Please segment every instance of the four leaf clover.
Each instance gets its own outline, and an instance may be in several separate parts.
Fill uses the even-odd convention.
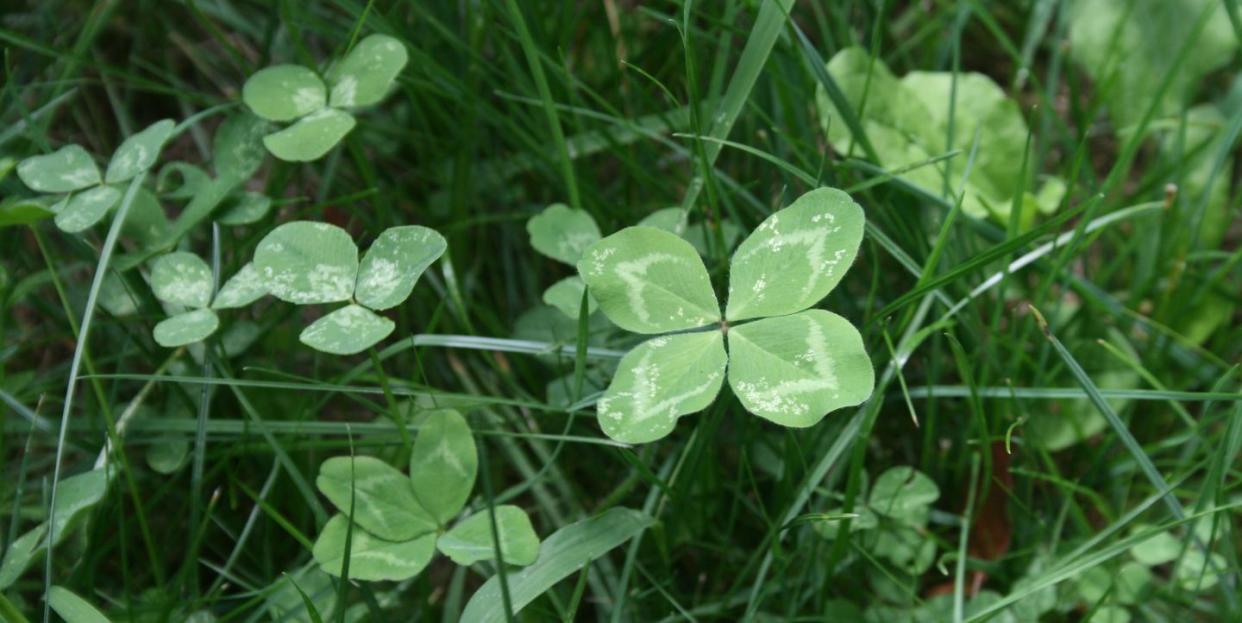
[[[157,258],[151,265],[151,288],[155,297],[165,303],[186,309],[158,323],[153,330],[154,339],[162,346],[171,348],[198,342],[208,337],[218,329],[219,321],[216,310],[243,307],[257,300],[267,293],[266,285],[252,264],[245,265],[215,293],[212,271],[205,261],[190,252],[173,252]]]
[[[55,214],[56,226],[67,233],[78,233],[95,225],[120,201],[123,191],[120,186],[146,170],[153,165],[166,141],[170,138],[175,127],[174,121],[162,120],[127,138],[115,151],[106,171],[102,176],[92,157],[82,146],[75,144],[65,146],[53,153],[24,159],[17,166],[18,176],[26,186],[38,192],[60,195],[60,199],[48,209]]]
[[[863,235],[864,211],[843,191],[827,188],[811,191],[765,220],[737,249],[731,260],[728,301],[723,316],[702,260],[689,243],[663,230],[639,226],[627,228],[588,247],[578,263],[579,273],[606,316],[621,328],[641,334],[662,334],[639,345],[623,357],[611,384],[596,406],[601,427],[610,438],[629,443],[651,442],[670,434],[678,417],[702,410],[712,403],[728,373],[729,384],[746,410],[783,426],[810,427],[832,410],[861,403],[871,395],[875,376],[858,331],[844,317],[811,307],[827,295],[852,264]]]
[[[409,477],[379,459],[367,456],[330,458],[322,464],[315,485],[339,510],[353,509],[353,530],[346,514],[338,513],[326,523],[311,551],[324,572],[340,576],[347,537],[350,541],[349,578],[367,581],[402,580],[414,577],[430,562],[437,549],[460,566],[494,558],[495,549],[488,512],[476,512],[447,530],[447,524],[459,514],[470,497],[477,471],[477,451],[468,423],[457,411],[439,410],[427,412],[411,452]],[[516,506],[502,505],[494,509],[499,547],[505,563],[524,566],[534,562],[539,553],[539,540],[526,513]]]
[[[346,355],[358,353],[386,338],[395,328],[394,322],[374,312],[396,307],[407,299],[418,279],[428,266],[443,254],[448,244],[438,232],[422,226],[402,226],[390,228],[380,234],[359,263],[358,248],[345,229],[326,223],[296,221],[279,225],[258,244],[254,257],[254,265],[271,294],[280,300],[301,305],[345,302],[349,304],[318,319],[301,332],[300,339],[306,345],[327,353]]]
[[[407,62],[409,54],[399,40],[389,36],[376,34],[363,39],[342,59],[330,68],[322,80],[312,69],[298,65],[275,65],[261,70],[249,78],[243,88],[243,100],[256,115],[273,122],[294,122],[289,126],[264,137],[263,143],[274,156],[287,161],[312,161],[321,157],[341,140],[356,124],[355,118],[346,109],[372,105],[382,100]]]

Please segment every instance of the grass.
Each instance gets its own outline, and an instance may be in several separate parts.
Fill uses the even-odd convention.
[[[1052,602],[1038,620],[1230,621],[1239,618],[1238,455],[1242,447],[1242,255],[1235,143],[1242,125],[1236,59],[1202,74],[1176,110],[1160,104],[1195,57],[1197,38],[1168,42],[1169,70],[1152,75],[1137,128],[1117,128],[1107,104],[1118,85],[1072,57],[1068,2],[618,2],[283,2],[100,3],[22,2],[0,18],[5,80],[0,90],[0,158],[22,159],[74,141],[101,155],[156,119],[202,116],[167,147],[161,161],[209,162],[217,113],[235,110],[247,75],[275,61],[315,65],[372,31],[397,37],[411,53],[396,90],[323,160],[303,166],[269,159],[248,187],[277,198],[276,215],[252,227],[193,227],[183,244],[231,276],[275,223],[298,219],[332,221],[363,241],[394,225],[421,224],[445,234],[450,250],[391,317],[398,331],[376,351],[348,358],[318,354],[297,342],[306,311],[268,299],[241,313],[261,330],[244,352],[159,348],[149,334],[165,313],[137,279],[138,313],[118,318],[94,306],[105,268],[136,274],[130,247],[104,226],[75,237],[42,223],[0,228],[0,411],[3,415],[0,544],[6,546],[45,517],[63,478],[89,469],[111,438],[119,481],[52,555],[2,593],[0,618],[49,621],[43,598],[52,584],[66,587],[119,621],[269,620],[273,587],[312,563],[309,548],[331,511],[313,485],[321,461],[353,451],[403,464],[419,409],[448,405],[469,413],[484,470],[470,508],[479,513],[505,502],[527,510],[540,537],[616,506],[641,510],[654,522],[624,545],[600,554],[512,617],[516,620],[889,620],[1022,621],[1041,600]],[[583,321],[545,328],[523,319],[547,287],[571,271],[531,250],[524,222],[552,202],[579,206],[609,234],[663,207],[681,205],[713,231],[706,263],[720,292],[729,270],[720,223],[751,230],[767,215],[820,184],[847,189],[867,212],[867,234],[856,265],[823,304],[859,326],[878,377],[873,399],[806,429],[783,429],[747,414],[729,391],[662,441],[630,448],[602,436],[593,409],[612,363],[636,342]],[[1017,102],[1032,131],[1028,190],[1049,174],[1068,183],[1064,204],[1031,224],[969,217],[953,195],[926,192],[874,163],[877,146],[824,63],[846,45],[860,45],[899,76],[913,70],[983,72]],[[306,597],[327,620],[455,620],[495,566],[456,567],[441,559],[408,583],[340,583]],[[869,491],[882,472],[913,465],[940,491],[914,537],[933,557],[915,573],[892,561],[899,524],[862,531]],[[1165,531],[1179,543],[1171,558],[1149,566],[1138,598],[1112,580],[1135,566],[1134,547]],[[814,103],[818,87],[829,93],[858,142],[851,156],[831,150]],[[1196,147],[1187,106],[1214,103],[1224,118],[1215,142]],[[1200,169],[1224,185],[1224,217],[1202,230],[1211,197],[1189,192]],[[146,463],[153,447],[187,444],[185,465],[164,475]],[[950,125],[949,149],[928,164],[987,156]],[[1100,422],[1084,439],[1052,448],[1042,435],[1058,422],[1070,437],[1090,421]],[[1187,0],[1186,20],[1202,35],[1214,14]],[[570,403],[552,403],[545,388],[568,374]],[[10,173],[0,179],[0,197],[30,194]],[[513,586],[501,580],[502,621]]]

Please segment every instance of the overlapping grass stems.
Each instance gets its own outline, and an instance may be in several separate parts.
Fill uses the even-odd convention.
[[[1233,154],[1242,123],[1242,86],[1234,86],[1242,21],[1234,4],[1208,0],[797,3],[793,0],[643,3],[238,3],[203,0],[152,9],[142,3],[31,2],[0,17],[7,66],[0,110],[0,393],[6,462],[0,616],[22,620],[320,620],[1234,620],[1239,615],[1236,462],[1242,443],[1239,192]],[[727,305],[734,248],[772,214],[822,185],[844,189],[867,217],[858,260],[822,304],[855,325],[876,373],[872,398],[807,428],[781,428],[732,391],[696,404],[657,442],[629,446],[603,435],[594,415],[613,392],[634,392],[624,354],[644,352],[607,286],[569,267],[584,256],[557,252],[561,223],[588,223],[596,239],[638,223],[668,253],[702,260],[707,291]],[[712,334],[681,324],[642,329],[702,341]],[[105,171],[59,183],[95,161],[110,153]],[[622,441],[650,441],[626,427],[608,432]]]

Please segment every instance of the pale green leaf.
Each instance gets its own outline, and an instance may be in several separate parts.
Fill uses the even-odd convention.
[[[870,396],[874,385],[874,372],[858,331],[841,316],[822,310],[809,310],[795,315],[763,319],[730,328],[728,334],[730,356],[729,383],[742,405],[753,413],[783,426],[806,427],[817,424],[829,411],[862,403]]]
[[[161,256],[152,263],[150,276],[153,294],[163,302],[197,308],[206,307],[210,304],[213,290],[213,279],[212,272],[206,262],[193,253],[178,251]]]
[[[422,273],[443,254],[448,243],[437,231],[421,226],[401,226],[387,229],[376,239],[362,259],[357,278],[355,298],[358,303],[374,310],[385,310],[397,306],[407,299]]]
[[[563,204],[551,204],[527,222],[527,229],[532,246],[539,253],[570,265],[575,265],[587,248],[601,239],[600,229],[594,220],[586,211],[573,209]]]
[[[54,527],[51,532],[54,543],[60,543],[71,530],[107,493],[109,479],[106,469],[100,468],[64,479],[60,482],[57,494]]]
[[[330,105],[336,107],[369,106],[383,99],[407,62],[408,54],[403,43],[390,36],[375,33],[363,39],[340,61],[328,71],[326,77],[331,88]]]
[[[97,185],[101,182],[100,172],[89,153],[79,145],[73,144],[65,146],[53,153],[24,159],[17,166],[18,176],[25,185],[35,191],[46,193],[66,193],[80,190]]]
[[[237,226],[250,224],[260,221],[269,213],[272,203],[271,198],[261,193],[246,191],[231,197],[225,204],[221,213],[216,220],[222,225]]]
[[[212,310],[226,309],[242,307],[250,304],[267,294],[268,290],[267,285],[253,263],[247,263],[221,287],[211,305]]]
[[[55,217],[55,222],[58,228],[68,233],[77,233],[85,230],[93,226],[105,217],[108,212],[120,199],[122,194],[120,190],[109,186],[97,186],[73,195],[64,202]]]
[[[210,309],[196,309],[190,311],[174,315],[158,323],[153,330],[153,337],[159,345],[168,348],[173,348],[199,342],[213,334],[219,326],[219,317]]]
[[[837,52],[827,67],[857,116],[883,167],[891,171],[903,170],[897,177],[927,194],[952,200],[959,193],[964,193],[962,211],[978,219],[991,216],[1006,224],[1017,191],[1026,173],[1022,166],[1028,128],[1017,104],[987,75],[967,72],[912,72],[898,81],[880,59],[873,60],[867,50],[853,46]],[[857,156],[865,155],[822,86],[817,88],[816,100],[821,122],[835,150]],[[1038,197],[1027,192],[1018,203],[1024,210],[1020,222],[1024,227],[1034,218]],[[947,154],[950,148],[959,152],[946,161],[931,164],[930,160]],[[964,180],[969,152],[975,150],[969,178]],[[1048,201],[1054,192],[1043,197]]]
[[[278,226],[260,241],[254,253],[254,264],[268,285],[270,294],[282,300],[298,304],[317,304],[345,301],[351,298],[358,269],[358,249],[346,231],[334,225],[304,221],[295,221]]]
[[[659,333],[699,327],[720,322],[720,310],[705,267],[698,254],[689,243],[665,231],[648,227],[629,227],[598,242],[587,249],[577,266],[580,274],[607,317],[621,328],[638,333]]]
[[[460,522],[438,539],[436,547],[458,565],[470,565],[483,560],[495,559],[495,542],[492,537],[491,519],[487,510],[483,509]],[[539,540],[527,515],[520,507],[509,505],[501,505],[494,508],[497,534],[504,562],[508,565],[526,566],[534,562],[539,554]]]
[[[896,466],[885,471],[876,479],[867,502],[873,511],[880,514],[910,525],[923,526],[926,522],[932,505],[940,496],[939,488],[932,479],[920,471],[908,466]]]
[[[116,272],[110,272],[105,275],[100,287],[98,302],[108,313],[116,317],[122,317],[134,314],[138,308],[138,303],[122,278]]]
[[[263,137],[270,131],[270,124],[257,116],[244,112],[239,112],[226,119],[217,129],[213,139],[213,167],[218,177],[239,183],[252,178],[266,157],[266,151],[263,144]]]
[[[49,201],[41,197],[8,197],[0,201],[0,227],[19,225],[29,225],[54,216]]]
[[[1098,94],[1107,105],[1115,126],[1120,128],[1138,123],[1155,98],[1159,99],[1155,112],[1157,118],[1176,114],[1194,91],[1201,89],[1205,74],[1232,62],[1238,43],[1224,3],[1212,0],[1075,0],[1067,3],[1065,22],[1069,28],[1069,53],[1098,85],[1106,86]],[[1172,82],[1161,92],[1156,88],[1179,60]],[[1211,13],[1204,28],[1195,30],[1204,9]],[[1182,48],[1189,47],[1184,59],[1179,59]]]
[[[542,296],[543,302],[559,310],[567,316],[574,319],[578,317],[583,295],[586,290],[586,285],[579,276],[571,276],[558,281],[546,290]],[[587,295],[588,314],[593,313],[597,310],[598,304],[593,297]]]
[[[42,540],[47,530],[47,523],[41,523],[12,541],[8,546],[0,563],[0,591],[5,590],[18,580],[34,559],[44,551],[46,543]]]
[[[67,623],[109,623],[109,619],[88,602],[64,587],[58,586],[52,586],[48,591],[46,598],[52,610],[56,612]]]
[[[604,395],[597,403],[597,417],[603,432],[613,439],[627,443],[645,443],[659,439],[669,434],[680,416],[700,411],[712,403],[723,383],[727,358],[721,332],[712,330],[652,338],[627,353],[618,364],[617,372]]]
[[[1154,566],[1160,565],[1176,559],[1180,556],[1183,548],[1183,543],[1168,531],[1157,533],[1133,546],[1130,551],[1131,555],[1137,560],[1145,565]],[[1147,526],[1135,526],[1135,532],[1146,532]]]
[[[118,184],[128,181],[140,173],[146,171],[156,162],[164,145],[172,135],[176,123],[170,119],[164,119],[153,124],[127,138],[115,151],[109,164],[104,179],[107,184]]]
[[[356,457],[334,457],[323,462],[315,485],[337,508],[346,513],[350,510],[351,490],[355,501],[353,518],[356,524],[381,539],[393,541],[406,541],[436,530],[436,523],[418,503],[409,479],[393,467],[375,457],[360,456]]]
[[[443,526],[464,507],[472,492],[477,471],[477,450],[469,424],[460,413],[450,410],[429,411],[422,422],[410,458],[410,478],[415,496],[423,508]]]
[[[196,165],[180,161],[175,161],[165,164],[159,171],[155,185],[156,192],[169,199],[188,199],[194,196],[207,184],[211,181],[210,175],[204,170]]]
[[[107,492],[108,478],[104,469],[98,469],[61,480],[57,493],[54,531],[56,544],[62,542],[75,526],[81,523],[86,513],[98,503]],[[47,542],[44,537],[48,531],[46,522],[37,525],[10,543],[0,564],[0,590],[6,589],[19,579],[34,559],[46,549]]]
[[[167,434],[156,437],[153,444],[147,447],[146,456],[147,465],[155,472],[166,475],[174,473],[184,466],[189,455],[190,444],[188,438],[183,435],[171,434]]]
[[[1118,570],[1115,577],[1115,585],[1113,596],[1118,602],[1130,605],[1144,602],[1146,593],[1152,585],[1153,575],[1146,566],[1135,562],[1125,562]]]
[[[342,138],[352,130],[356,123],[355,118],[348,113],[330,108],[325,108],[300,119],[289,127],[263,137],[263,143],[272,154],[282,160],[294,162],[304,162],[316,160],[321,157],[340,142]]]
[[[350,554],[348,575],[351,580],[374,581],[399,581],[414,577],[429,563],[435,551],[436,534],[430,533],[405,541],[395,542],[381,539],[367,532],[356,522],[350,534],[348,517],[339,513],[328,521],[315,543],[312,550],[315,560],[323,571],[334,576],[340,577],[348,533],[350,544]]]
[[[578,571],[590,561],[596,560],[638,535],[653,523],[650,517],[636,510],[614,507],[600,515],[576,522],[557,530],[541,544],[538,557],[532,565],[515,572],[507,572],[505,578],[513,611],[517,613],[562,580]],[[507,620],[506,609],[499,578],[493,576],[478,589],[470,599],[461,615],[460,623],[500,623]]]
[[[289,121],[322,109],[326,102],[326,87],[317,75],[310,69],[297,65],[277,65],[262,69],[251,76],[243,86],[242,100],[258,116],[271,121]]]
[[[646,226],[664,230],[678,236],[684,236],[687,228],[687,213],[679,207],[672,207],[659,210],[648,215],[638,222],[637,226]]]
[[[302,331],[299,338],[302,343],[319,351],[339,355],[352,355],[371,347],[385,338],[394,330],[395,324],[390,320],[356,304],[351,304],[321,317]]]
[[[751,318],[792,314],[814,305],[834,288],[852,264],[862,239],[865,219],[862,209],[844,191],[828,188],[821,188],[802,195],[788,207],[769,216],[740,245],[732,258],[726,318],[731,322]]]

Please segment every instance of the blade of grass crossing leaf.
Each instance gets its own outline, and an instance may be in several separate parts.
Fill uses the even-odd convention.
[[[288,581],[294,588],[302,600],[303,605],[311,623],[324,623],[321,615],[310,598],[297,583],[291,575],[284,574]],[[346,549],[349,547],[347,538]],[[348,553],[345,557],[348,558]],[[342,612],[345,609],[341,608]]]
[[[88,295],[70,366],[60,422],[51,484],[48,521],[49,525],[55,525],[56,502],[70,416],[72,411],[78,378],[94,317],[94,312],[108,267],[126,218],[133,204],[137,192],[145,178],[145,173],[141,173],[132,179],[115,214],[102,248]],[[52,587],[54,551],[55,542],[48,542],[45,564],[45,591]],[[157,559],[153,556],[152,571],[157,574],[163,574]],[[50,614],[50,605],[45,602],[44,613],[45,620]],[[139,505],[139,517],[146,517],[142,514]]]

